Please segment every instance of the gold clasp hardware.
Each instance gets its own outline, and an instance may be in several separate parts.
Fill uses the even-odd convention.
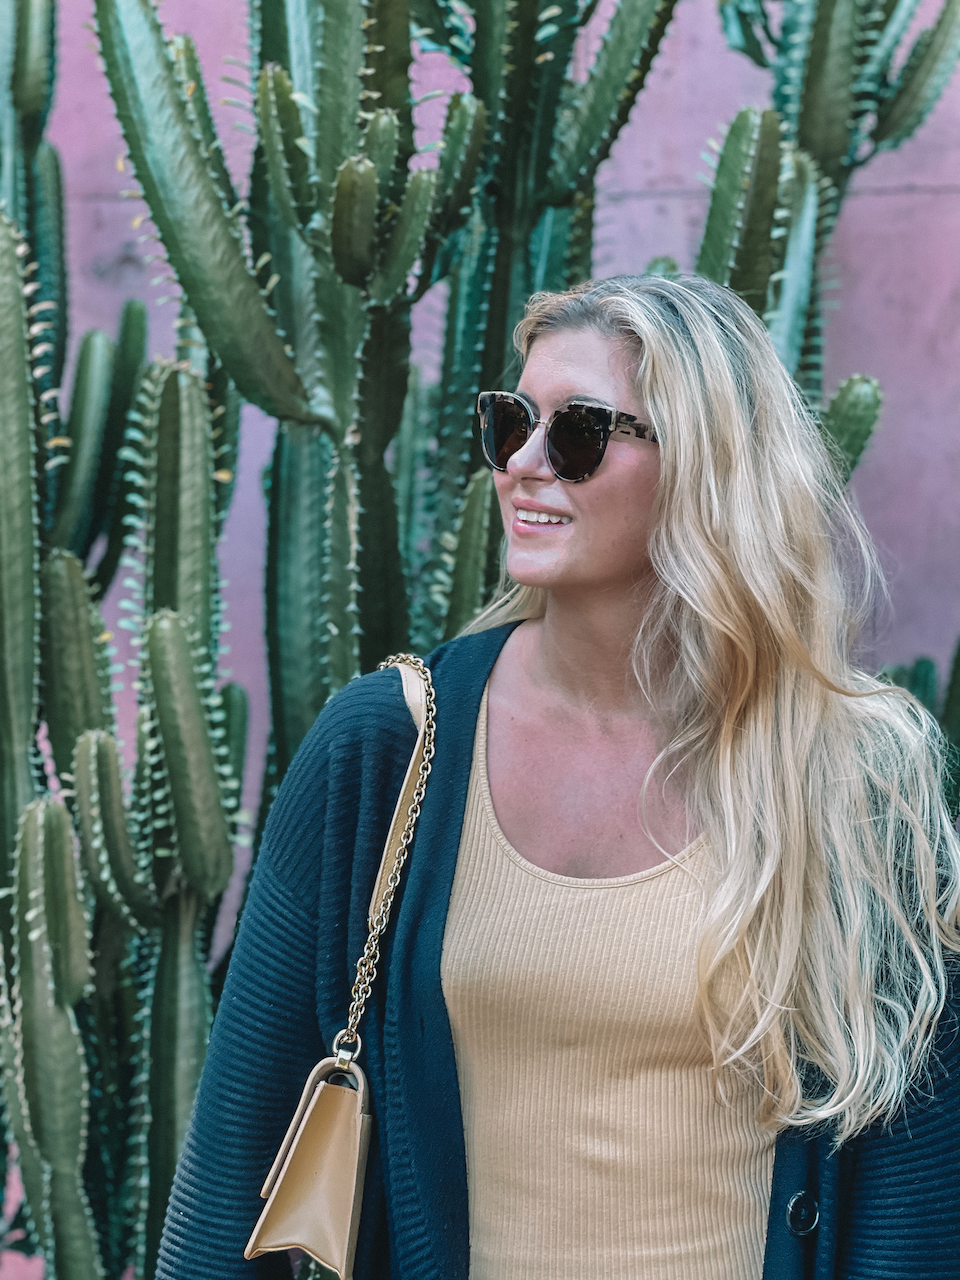
[[[343,1070],[347,1069],[359,1053],[361,1046],[361,1038],[354,1032],[351,1037],[350,1030],[346,1028],[337,1033],[332,1044],[332,1050],[336,1057],[336,1068]],[[343,1047],[342,1042],[345,1038],[351,1041],[351,1048]]]

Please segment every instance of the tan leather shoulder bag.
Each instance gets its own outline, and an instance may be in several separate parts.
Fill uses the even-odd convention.
[[[381,668],[399,667],[405,698],[418,729],[418,736],[392,820],[368,914],[369,937],[358,963],[346,1027],[333,1038],[333,1056],[319,1062],[308,1077],[299,1103],[260,1194],[267,1201],[243,1254],[247,1258],[297,1247],[332,1271],[341,1280],[352,1280],[371,1121],[366,1078],[355,1060],[362,1044],[357,1030],[378,971],[380,939],[385,931],[422,804],[434,752],[436,720],[435,698],[430,671],[419,658],[400,654],[381,663]]]

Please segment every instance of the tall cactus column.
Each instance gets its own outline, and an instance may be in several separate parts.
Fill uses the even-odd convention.
[[[0,881],[9,884],[9,863],[15,843],[19,814],[36,794],[30,756],[37,711],[37,648],[39,632],[38,531],[34,482],[33,412],[30,379],[31,366],[21,265],[27,249],[12,224],[0,213],[0,429],[3,494],[0,509],[0,783]]]

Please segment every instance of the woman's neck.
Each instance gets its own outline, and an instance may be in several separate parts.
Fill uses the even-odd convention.
[[[545,615],[530,627],[526,658],[529,680],[574,705],[588,706],[596,713],[617,714],[643,712],[648,708],[633,671],[632,660],[634,642],[642,619],[648,593],[638,590],[626,595],[607,591],[596,594],[587,602],[579,592],[576,597],[553,593],[548,594]]]

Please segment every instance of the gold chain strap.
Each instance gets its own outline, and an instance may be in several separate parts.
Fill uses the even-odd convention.
[[[416,786],[398,848],[378,908],[372,920],[364,951],[358,961],[356,978],[352,990],[347,1026],[334,1037],[332,1048],[337,1057],[337,1065],[344,1069],[359,1053],[362,1044],[358,1029],[377,974],[377,968],[380,958],[380,940],[386,930],[403,867],[407,859],[422,805],[435,751],[436,709],[435,694],[430,671],[419,657],[401,653],[387,659],[378,666],[379,670],[403,664],[413,668],[424,681],[426,693],[426,709],[423,750]]]

